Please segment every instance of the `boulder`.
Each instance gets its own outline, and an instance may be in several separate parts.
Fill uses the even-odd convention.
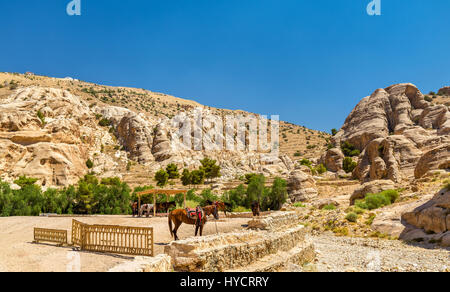
[[[320,158],[319,164],[320,163],[326,166],[327,170],[334,172],[339,172],[343,167],[344,154],[342,153],[341,149],[337,148],[333,148],[329,150]]]
[[[450,226],[447,224],[450,222],[448,217],[450,210],[449,206],[450,204],[450,191],[446,190],[442,190],[433,197],[433,199],[422,205],[410,212],[407,212],[402,215],[402,220],[408,224],[420,229],[423,229],[427,232],[440,233],[444,233],[448,231]]]
[[[425,175],[428,171],[436,169],[450,169],[450,143],[443,145],[439,146],[425,153],[418,161],[414,171],[415,178],[420,178]]]
[[[300,170],[295,170],[289,174],[287,184],[288,182],[288,191],[289,197],[292,202],[304,201],[308,201],[316,197],[318,193],[316,188],[316,184],[314,179],[312,176],[305,173]]]

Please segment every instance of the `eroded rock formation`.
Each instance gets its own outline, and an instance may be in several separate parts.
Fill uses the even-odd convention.
[[[423,95],[413,84],[397,84],[384,89],[378,89],[371,96],[363,98],[347,118],[342,128],[333,138],[333,142],[338,149],[342,143],[347,142],[359,149],[361,153],[358,160],[358,164],[353,174],[363,182],[384,179],[389,179],[396,182],[413,178],[420,178],[432,169],[449,169],[450,150],[450,113],[447,107],[443,105],[433,105],[425,100]],[[336,148],[328,151],[322,159],[330,171],[338,171],[341,158]]]

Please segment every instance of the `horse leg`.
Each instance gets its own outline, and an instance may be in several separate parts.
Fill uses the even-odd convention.
[[[177,231],[181,224],[182,223],[175,220],[175,227],[173,231],[174,237],[175,242],[176,241],[180,239],[178,237],[177,235]]]
[[[199,228],[199,225],[197,224],[196,223],[195,236],[197,236]]]
[[[202,236],[203,229],[204,225],[204,221],[200,226],[200,236]]]

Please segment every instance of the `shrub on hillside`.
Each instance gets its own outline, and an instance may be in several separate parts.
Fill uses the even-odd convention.
[[[358,156],[360,155],[360,151],[353,145],[347,141],[343,143],[342,142],[341,149],[345,157],[351,157]]]
[[[367,194],[364,199],[355,201],[355,205],[358,207],[364,209],[372,210],[376,209],[393,204],[398,198],[399,196],[398,191],[394,190],[388,190],[379,193],[373,194]]]
[[[347,214],[345,218],[347,221],[355,223],[356,221],[357,223],[358,215],[356,213],[350,212],[352,213]]]
[[[343,170],[347,173],[351,173],[356,168],[357,164],[357,163],[352,160],[353,159],[349,157],[345,157],[343,163]]]

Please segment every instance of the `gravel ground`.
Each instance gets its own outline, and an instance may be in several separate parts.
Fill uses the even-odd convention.
[[[337,237],[331,234],[324,234],[312,237],[317,253],[316,262],[308,267],[308,269],[321,272],[325,272],[330,271],[334,272],[367,271],[394,271],[405,272],[422,271],[441,272],[443,271],[450,272],[450,249],[434,249],[430,247],[422,246],[418,245],[414,246],[397,240],[392,240],[364,238]]]

